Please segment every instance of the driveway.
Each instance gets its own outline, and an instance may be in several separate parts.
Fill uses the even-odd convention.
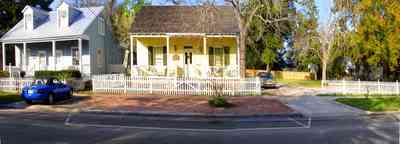
[[[331,97],[306,96],[302,96],[300,97],[291,97],[293,98],[282,100],[287,102],[288,106],[297,111],[303,114],[313,117],[330,117],[334,116],[338,117],[343,116],[357,116],[365,113],[363,112],[365,111],[342,104],[338,103]]]

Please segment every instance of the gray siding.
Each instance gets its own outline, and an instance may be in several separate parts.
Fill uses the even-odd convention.
[[[122,51],[117,41],[113,39],[110,24],[105,24],[105,28],[106,28],[104,36],[99,34],[98,31],[99,19],[100,15],[96,19],[89,27],[84,33],[90,37],[89,44],[91,56],[91,64],[92,74],[98,74],[109,73],[108,69],[110,64],[122,64]],[[104,60],[104,63],[101,68],[97,63],[97,57],[99,57],[96,52],[96,49],[102,49],[103,53],[102,59]],[[102,13],[101,17],[105,18],[104,17],[104,13]]]

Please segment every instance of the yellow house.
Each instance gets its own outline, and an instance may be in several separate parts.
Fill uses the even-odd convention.
[[[203,6],[144,6],[136,16],[135,21],[130,32],[131,50],[131,74],[135,76],[150,76],[173,77],[192,77],[196,78],[219,77],[223,77],[236,78],[240,76],[239,63],[239,50],[238,45],[239,39],[239,29],[237,20],[232,7],[228,6],[202,7]],[[134,52],[136,52],[136,64],[134,61]]]

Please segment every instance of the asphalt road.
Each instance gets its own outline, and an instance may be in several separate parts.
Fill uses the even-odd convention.
[[[254,143],[265,144],[269,143],[276,144],[382,144],[399,144],[399,124],[396,119],[392,116],[358,117],[341,117],[319,118],[313,119],[311,127],[289,127],[292,123],[286,125],[274,126],[275,124],[279,125],[283,121],[237,121],[226,124],[223,122],[212,123],[200,120],[196,121],[184,119],[173,121],[168,121],[149,119],[127,118],[125,116],[107,117],[107,119],[101,115],[93,115],[89,116],[75,115],[69,116],[68,113],[32,113],[10,112],[0,111],[0,134],[1,144],[81,144],[103,143],[107,144],[116,143],[143,144],[208,144],[237,143],[250,144]],[[65,122],[67,118],[70,124],[66,126]],[[242,129],[242,123],[247,126]],[[233,126],[238,129],[228,129]],[[139,125],[134,124],[141,120]],[[154,127],[165,126],[159,129]],[[185,131],[178,128],[186,128]],[[192,125],[202,125],[196,127]],[[119,121],[124,118],[123,122]],[[257,126],[251,127],[252,124]]]

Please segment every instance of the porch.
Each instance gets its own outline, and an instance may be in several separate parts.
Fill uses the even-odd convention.
[[[17,42],[3,43],[2,46],[3,57],[2,57],[4,68],[3,66],[3,70],[10,71],[13,73],[18,73],[16,72],[22,71],[26,72],[27,76],[33,76],[35,71],[44,70],[78,70],[85,74],[90,74],[90,66],[89,45],[89,41],[81,38],[77,39],[72,39],[44,41]]]
[[[184,33],[181,34],[171,33],[157,35],[151,34],[136,34],[131,36],[131,52],[136,50],[137,58],[136,63],[131,59],[131,72],[132,76],[138,76],[181,77],[202,78],[213,77],[236,78],[240,77],[239,63],[238,35],[234,34],[208,34],[196,33],[192,34]],[[134,57],[132,52],[130,58]]]

